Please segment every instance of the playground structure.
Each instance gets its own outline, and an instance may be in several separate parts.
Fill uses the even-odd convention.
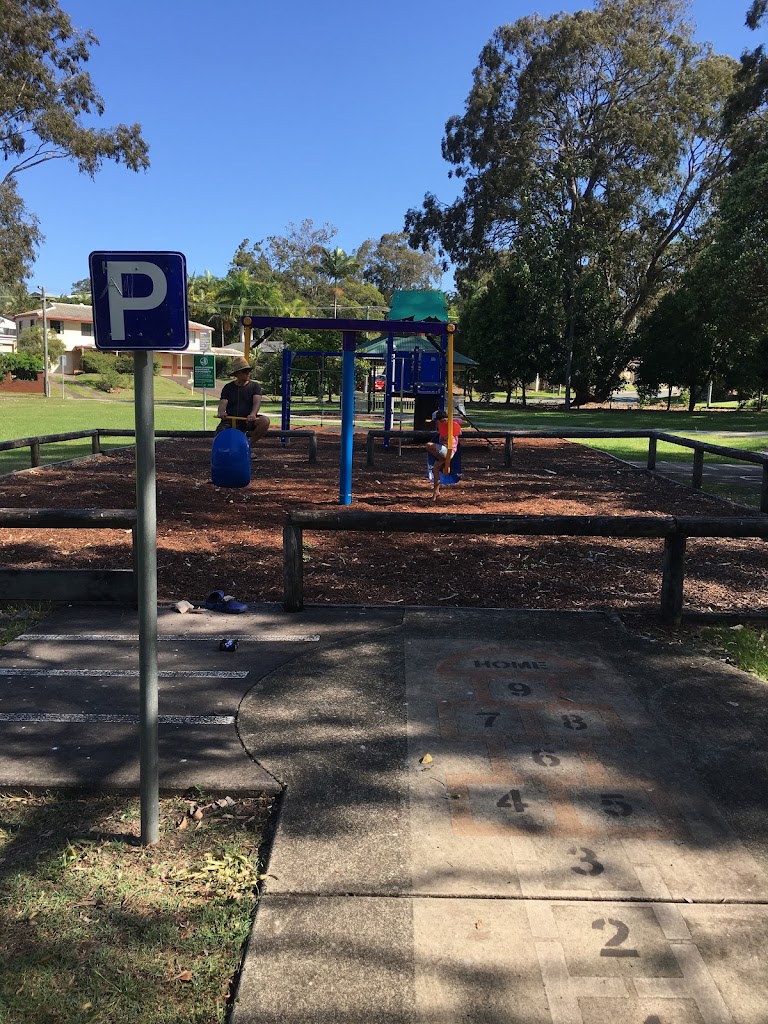
[[[395,407],[399,401],[399,425],[402,430],[405,411],[413,412],[413,429],[423,429],[444,398],[447,375],[447,346],[445,333],[434,325],[448,323],[448,304],[443,292],[424,289],[417,291],[395,291],[387,321],[365,321],[369,334],[381,331],[381,336],[357,344],[354,355],[371,363],[366,390],[367,415],[379,407],[384,413],[384,429],[390,430],[394,427]],[[284,349],[282,355],[281,380],[281,425],[284,430],[290,429],[294,395],[315,392],[320,400],[320,425],[323,421],[323,397],[329,376],[339,377],[338,365],[341,355],[338,351]],[[404,336],[388,329],[395,320],[411,322],[411,331]],[[454,350],[454,365],[476,365],[474,361]],[[295,364],[306,359],[317,361],[314,368]],[[416,326],[431,325],[426,334],[416,333]],[[334,329],[339,320],[327,320],[328,329]],[[316,374],[317,387],[305,387]],[[378,379],[382,384],[380,392],[373,384]],[[329,372],[328,360],[334,364]],[[295,387],[299,380],[304,386]]]
[[[453,395],[454,340],[455,324],[443,321],[388,320],[384,321],[274,317],[270,316],[244,316],[242,320],[245,358],[249,358],[253,331],[281,328],[312,331],[338,331],[342,333],[341,446],[339,490],[339,504],[350,505],[352,498],[352,454],[354,421],[356,337],[358,333],[379,333],[388,337],[388,344],[395,335],[430,335],[440,340],[439,352],[444,354],[446,371],[443,384],[433,387],[429,401],[432,406],[426,419],[447,395]],[[286,362],[290,371],[291,354],[289,350],[284,355],[283,392],[284,407],[282,425],[283,430],[290,430],[290,372],[285,372]],[[449,435],[452,428],[453,414],[453,402],[447,402]],[[315,352],[301,355],[332,355],[338,358],[338,352],[329,353]],[[387,396],[391,397],[392,380],[388,373]],[[286,386],[288,391],[288,414],[285,410]],[[390,427],[391,423],[391,401],[384,404],[390,408]],[[418,415],[423,415],[423,404]]]

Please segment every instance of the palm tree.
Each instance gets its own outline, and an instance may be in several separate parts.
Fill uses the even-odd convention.
[[[317,269],[334,283],[334,318],[337,318],[338,298],[339,291],[338,286],[339,281],[351,276],[358,269],[359,265],[356,258],[347,254],[342,248],[338,247],[333,250],[323,249]]]
[[[214,318],[218,312],[217,300],[216,298],[221,279],[214,277],[207,269],[201,277],[193,273],[188,276],[188,300],[190,314],[192,318],[201,322]]]

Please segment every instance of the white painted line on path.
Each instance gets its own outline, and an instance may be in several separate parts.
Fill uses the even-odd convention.
[[[0,667],[0,676],[11,677],[122,677],[138,677],[140,673],[136,670],[61,669],[13,668]],[[157,672],[160,678],[241,679],[248,676],[248,671],[215,671],[193,670],[165,670]]]
[[[0,713],[0,721],[4,722],[63,723],[88,723],[92,722],[107,723],[121,723],[138,724],[140,716],[131,714],[61,714],[29,712],[31,713]],[[234,716],[211,715],[193,716],[168,715],[159,715],[158,724],[211,725],[232,725],[236,721]]]
[[[265,634],[251,634],[237,635],[224,630],[220,633],[195,635],[181,634],[158,635],[157,640],[175,642],[186,641],[209,642],[219,641],[224,636],[235,638],[241,641],[270,643],[301,642],[317,642],[321,639],[319,634],[277,634],[273,635]],[[48,634],[26,633],[18,636],[15,640],[30,641],[34,640],[55,641],[69,641],[73,640],[96,641],[121,641],[136,642],[140,639],[138,634],[116,634],[104,633],[82,634]]]

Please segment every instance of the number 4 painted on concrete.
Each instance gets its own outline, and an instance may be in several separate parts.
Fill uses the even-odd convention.
[[[516,790],[512,790],[507,793],[497,802],[496,806],[502,808],[507,808],[514,807],[515,811],[520,813],[525,811],[528,805],[522,801],[520,791]]]

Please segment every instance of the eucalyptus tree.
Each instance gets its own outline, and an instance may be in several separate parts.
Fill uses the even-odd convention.
[[[736,77],[736,87],[729,99],[726,112],[726,124],[731,133],[735,164],[743,163],[753,154],[765,148],[768,129],[768,58],[763,45],[759,44],[753,49],[743,51]],[[753,0],[747,12],[746,23],[750,29],[757,30],[768,15],[768,0]]]
[[[423,252],[409,245],[407,234],[401,232],[384,233],[378,240],[368,239],[361,244],[355,254],[360,265],[364,281],[375,286],[381,293],[387,303],[391,302],[395,290],[430,289],[439,286],[443,271],[435,253],[430,250]]]
[[[561,311],[556,304],[546,301],[546,288],[542,287],[545,267],[535,267],[527,260],[510,258],[503,267],[497,270],[463,305],[460,318],[461,344],[463,350],[479,363],[478,376],[485,381],[495,380],[505,390],[507,403],[511,401],[512,390],[519,384],[525,404],[525,386],[540,373],[547,375],[552,368],[549,364],[553,339],[558,333],[557,317]]]
[[[316,227],[311,218],[304,218],[298,225],[293,221],[287,226],[285,235],[268,236],[262,250],[271,268],[279,278],[286,298],[293,298],[300,295],[310,301],[316,298],[321,276],[318,266],[323,250],[327,248],[338,232],[332,224],[326,223]]]
[[[716,340],[698,301],[697,288],[687,275],[675,290],[667,292],[653,310],[640,320],[635,337],[634,354],[639,364],[635,373],[635,383],[640,396],[646,398],[654,397],[662,385],[683,387],[688,392],[689,412],[693,411],[698,395],[707,383],[713,379],[717,362]]]
[[[564,332],[566,404],[570,403],[571,372],[575,354],[580,277],[597,272],[619,312],[619,326],[627,330],[673,276],[686,267],[700,247],[713,191],[724,174],[728,150],[720,129],[723,102],[731,89],[735,63],[694,42],[686,4],[677,0],[597,0],[594,10],[543,18],[535,14],[499,28],[481,53],[464,113],[447,121],[442,153],[464,188],[458,198],[447,206],[428,193],[421,208],[406,213],[406,228],[414,245],[437,245],[443,255],[457,266],[457,281],[462,288],[528,238],[544,235],[556,257]]]
[[[148,168],[148,148],[138,123],[104,128],[93,127],[88,122],[104,114],[104,103],[85,67],[97,39],[92,32],[75,29],[70,18],[54,0],[3,0],[0,9],[0,149],[5,164],[0,181],[0,284],[14,284],[29,277],[36,247],[43,240],[36,217],[26,209],[16,187],[19,174],[49,161],[64,159],[72,160],[81,172],[93,177],[105,161],[112,161],[136,171]]]

